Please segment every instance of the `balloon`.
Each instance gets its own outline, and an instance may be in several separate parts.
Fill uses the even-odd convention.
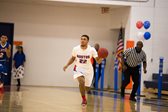
[[[150,22],[149,21],[145,21],[144,24],[144,28],[147,29],[150,27]]]
[[[138,40],[142,40],[143,42],[144,38],[144,33],[142,32],[138,32],[137,36],[138,38]]]
[[[145,32],[144,35],[145,40],[146,40],[150,39],[151,35],[150,32]]]
[[[138,29],[142,28],[143,24],[143,22],[141,21],[137,21],[136,26]]]

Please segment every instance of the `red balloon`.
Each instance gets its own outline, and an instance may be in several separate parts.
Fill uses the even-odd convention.
[[[143,24],[143,22],[141,21],[137,21],[136,26],[138,29],[142,28]]]

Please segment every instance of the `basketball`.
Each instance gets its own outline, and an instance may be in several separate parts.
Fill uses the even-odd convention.
[[[108,55],[108,50],[105,48],[99,48],[98,52],[98,56],[101,58],[106,58]]]

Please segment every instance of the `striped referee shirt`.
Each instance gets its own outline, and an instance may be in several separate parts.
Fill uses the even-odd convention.
[[[134,67],[138,66],[141,62],[146,62],[146,55],[144,51],[143,50],[139,53],[137,53],[135,48],[131,48],[127,49],[124,53],[124,57],[126,58],[126,62],[130,67]]]

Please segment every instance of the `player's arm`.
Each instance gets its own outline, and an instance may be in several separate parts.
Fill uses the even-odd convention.
[[[143,69],[144,73],[147,73],[147,69],[146,71],[147,65],[146,58],[146,54],[144,53],[143,65]]]
[[[13,60],[13,68],[17,68],[15,66],[16,61],[15,63],[15,60]]]
[[[26,60],[26,56],[24,55],[23,67],[24,67]]]
[[[125,57],[124,52],[121,56],[121,59],[122,69],[124,72],[127,68],[127,66],[125,64]]]
[[[75,58],[73,55],[69,60],[67,64],[63,67],[64,72],[68,67],[70,65],[74,62]]]
[[[98,64],[100,64],[102,62],[103,58],[97,57],[95,59]]]
[[[6,54],[9,59],[11,56],[11,45],[9,45],[9,47],[4,50],[6,50]]]
[[[147,64],[145,60],[143,63],[143,67],[144,73],[147,73],[146,66],[147,68]]]
[[[124,72],[127,68],[126,64],[125,66],[125,61],[130,54],[130,53],[132,49],[130,48],[128,49],[127,49],[122,53],[121,58],[122,69]]]
[[[103,59],[99,57],[95,48],[92,49],[93,56],[98,64],[100,64],[101,63]]]

